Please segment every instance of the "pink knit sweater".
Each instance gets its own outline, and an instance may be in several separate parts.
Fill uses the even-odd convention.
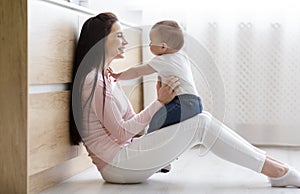
[[[125,146],[131,143],[131,138],[143,130],[149,123],[155,112],[164,105],[158,101],[155,101],[138,114],[135,114],[131,105],[128,99],[122,90],[118,83],[106,79],[106,88],[105,105],[103,110],[103,88],[104,84],[100,72],[99,74],[94,96],[91,105],[87,104],[84,109],[84,115],[83,122],[84,130],[81,134],[83,139],[84,144],[93,162],[98,168],[99,171],[103,169],[106,164],[112,161],[115,155]],[[95,71],[92,71],[87,77],[84,84],[82,95],[83,105],[86,101],[91,93]]]

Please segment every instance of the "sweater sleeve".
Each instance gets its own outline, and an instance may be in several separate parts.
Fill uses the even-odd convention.
[[[153,102],[142,111],[138,114],[134,114],[126,119],[122,113],[118,104],[116,97],[112,95],[112,93],[106,90],[105,105],[103,110],[103,88],[101,85],[97,84],[95,91],[95,105],[97,116],[101,123],[111,135],[120,141],[123,142],[133,137],[141,131],[148,125],[156,111],[164,105],[157,100]],[[127,112],[129,108],[130,104],[127,104]],[[128,99],[125,101],[129,103]]]

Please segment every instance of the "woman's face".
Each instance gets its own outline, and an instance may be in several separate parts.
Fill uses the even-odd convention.
[[[105,45],[106,53],[106,59],[108,59],[110,61],[114,60],[112,59],[124,58],[125,47],[128,43],[124,36],[121,26],[119,22],[115,22],[112,26],[110,34],[107,37]]]

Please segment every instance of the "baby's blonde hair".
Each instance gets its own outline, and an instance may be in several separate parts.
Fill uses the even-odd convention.
[[[179,50],[183,47],[184,43],[184,35],[182,30],[176,21],[170,20],[165,20],[163,21],[157,22],[154,26],[153,24],[152,30],[156,30],[158,33],[156,34],[161,41],[167,43],[168,47],[172,49]]]

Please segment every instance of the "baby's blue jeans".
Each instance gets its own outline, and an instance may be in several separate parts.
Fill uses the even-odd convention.
[[[183,94],[175,97],[171,102],[167,104],[156,112],[153,117],[150,123],[148,128],[147,133],[150,133],[159,129],[175,124],[188,119],[202,112],[203,107],[201,101],[200,97],[190,94]]]

